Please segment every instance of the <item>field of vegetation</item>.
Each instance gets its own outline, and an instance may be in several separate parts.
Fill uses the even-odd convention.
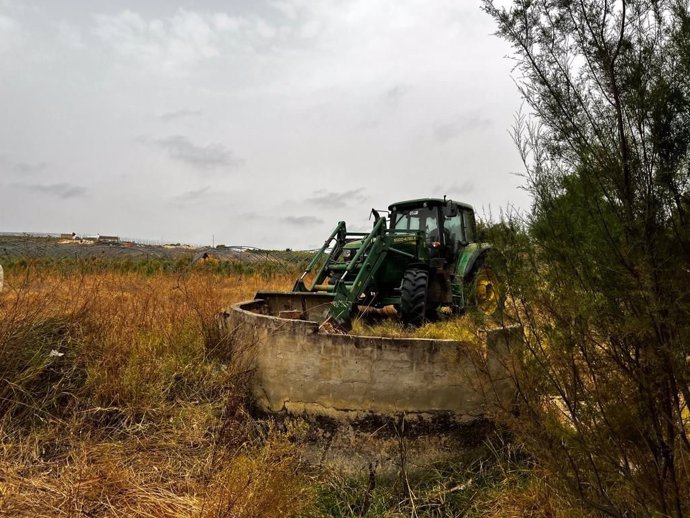
[[[378,472],[375,462],[353,475],[330,468],[307,455],[330,434],[305,421],[253,416],[246,388],[248,375],[235,360],[243,343],[218,329],[216,312],[236,300],[250,298],[257,289],[290,287],[296,273],[273,262],[149,258],[112,261],[99,257],[34,260],[13,256],[7,262],[5,291],[0,298],[0,516],[88,516],[213,517],[332,516],[690,517],[690,66],[690,3],[686,0],[602,2],[596,0],[483,2],[483,9],[495,22],[498,36],[511,45],[514,75],[526,109],[517,114],[512,136],[524,165],[524,186],[533,201],[529,211],[509,210],[482,226],[480,240],[493,244],[497,272],[507,293],[505,316],[525,330],[515,357],[516,408],[499,416],[472,442],[446,441],[447,459],[423,468],[408,463],[408,440],[402,422],[388,426],[399,446],[399,461],[393,473]],[[470,314],[469,321],[441,322],[414,332],[423,336],[466,338],[475,322]],[[389,322],[373,327],[358,321],[356,332],[390,335],[410,334]],[[367,432],[373,440],[381,430]]]
[[[230,303],[250,298],[259,289],[284,289],[294,281],[294,274],[261,267],[235,274],[219,273],[217,263],[180,268],[143,265],[127,269],[122,264],[66,262],[59,268],[27,260],[5,268],[6,284],[0,302],[0,516],[27,517],[98,516],[207,517],[337,516],[567,516],[544,479],[535,475],[528,457],[502,433],[492,432],[444,462],[426,470],[372,475],[364,468],[360,474],[347,475],[304,461],[304,447],[319,447],[309,424],[299,420],[276,420],[252,417],[246,391],[246,375],[233,362],[233,351],[242,346],[219,332],[216,314]],[[441,324],[441,333],[449,334],[448,324]]]

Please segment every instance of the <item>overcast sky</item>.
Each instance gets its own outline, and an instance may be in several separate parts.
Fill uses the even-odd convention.
[[[479,213],[511,204],[526,208],[530,202],[520,186],[520,163],[508,132],[521,102],[512,79],[507,45],[496,37],[491,19],[480,10],[478,0],[275,0],[138,0],[0,0],[0,231],[103,233],[175,242],[228,244],[300,248],[319,246],[339,219],[346,220],[352,230],[367,228],[369,211],[406,198],[446,195],[473,204]]]

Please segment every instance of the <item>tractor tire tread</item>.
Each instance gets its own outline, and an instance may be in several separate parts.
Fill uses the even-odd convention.
[[[427,300],[428,272],[422,269],[412,268],[404,272],[401,294],[401,312],[403,324],[414,327],[418,327],[424,324],[427,314]]]

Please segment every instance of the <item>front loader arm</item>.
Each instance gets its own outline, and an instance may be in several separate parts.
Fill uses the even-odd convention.
[[[377,219],[371,232],[366,236],[356,254],[349,262],[344,270],[342,275],[334,287],[335,295],[334,301],[329,311],[329,317],[340,327],[348,330],[351,326],[351,317],[362,294],[370,288],[372,280],[385,261],[389,249],[386,237],[386,218]]]
[[[340,221],[329,237],[325,241],[318,253],[314,256],[300,277],[296,282],[293,288],[293,292],[303,292],[312,291],[305,286],[304,280],[319,262],[322,258],[333,241],[335,240],[335,244],[331,255],[335,255],[340,252],[346,241],[347,229],[345,221]],[[326,275],[325,270],[326,262],[316,276],[313,285],[317,285],[322,283]]]

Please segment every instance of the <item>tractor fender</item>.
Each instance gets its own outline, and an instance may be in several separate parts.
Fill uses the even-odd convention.
[[[488,251],[492,249],[492,246],[486,243],[472,243],[465,247],[459,257],[456,269],[456,275],[465,281],[469,280],[475,269],[482,262]]]

